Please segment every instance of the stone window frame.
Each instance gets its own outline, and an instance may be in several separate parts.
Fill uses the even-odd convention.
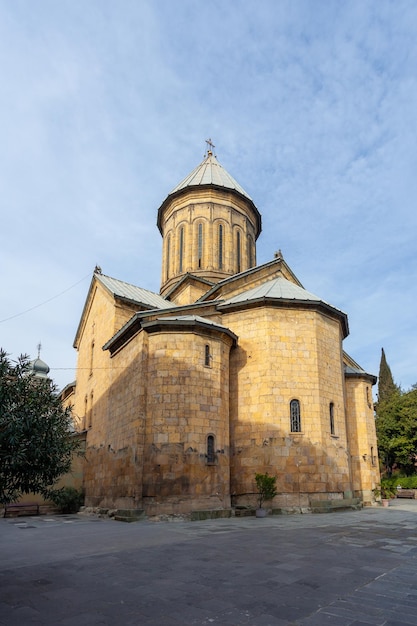
[[[218,260],[217,258],[218,264],[218,269],[223,269],[224,257],[224,226],[221,222],[218,226]]]
[[[204,366],[207,367],[211,367],[212,361],[212,357],[210,349],[210,344],[205,344],[204,349]]]
[[[178,261],[179,273],[183,273],[184,261],[185,239],[185,227],[181,226],[179,230],[179,236],[178,257]]]
[[[197,266],[199,270],[203,267],[204,247],[204,227],[203,222],[199,221],[197,225]]]
[[[171,233],[169,233],[166,240],[166,278],[168,281],[169,275],[170,277],[170,260],[171,254]]]
[[[242,250],[241,237],[241,233],[239,229],[236,229],[236,272],[239,273],[242,271]]]
[[[94,364],[94,358],[95,342],[94,338],[93,338],[90,345],[90,369],[89,376],[91,377],[93,376]]]
[[[299,399],[294,398],[289,402],[290,416],[290,433],[302,433],[301,418],[301,407]]]
[[[330,402],[329,405],[329,417],[330,433],[332,436],[336,436],[335,429],[334,410],[334,402]]]
[[[209,433],[206,438],[206,461],[207,465],[215,465],[216,463],[216,439],[214,434],[213,433]]]
[[[88,428],[91,429],[93,425],[93,415],[94,395],[94,391],[91,391],[90,396],[90,405],[88,413]]]

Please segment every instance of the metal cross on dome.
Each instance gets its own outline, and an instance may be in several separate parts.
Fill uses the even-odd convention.
[[[215,147],[214,143],[212,141],[210,137],[207,141],[206,139],[207,147],[207,154],[213,154],[213,150]]]

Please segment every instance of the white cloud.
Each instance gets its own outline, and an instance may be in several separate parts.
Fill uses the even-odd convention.
[[[39,0],[35,10],[30,2],[0,3],[0,133],[0,204],[2,219],[2,288],[0,318],[6,318],[54,296],[92,272],[97,262],[106,273],[157,291],[160,278],[160,236],[156,226],[156,211],[170,190],[202,159],[206,137],[213,137],[219,160],[252,196],[263,216],[264,231],[258,242],[258,262],[270,260],[278,247],[306,287],[349,313],[351,334],[346,347],[363,366],[377,373],[382,344],[396,380],[407,387],[416,381],[417,340],[412,318],[417,294],[415,240],[417,221],[415,208],[416,122],[417,6],[404,0],[397,3],[356,1],[345,3],[264,0],[256,5],[248,0],[175,3],[167,0],[66,2]],[[0,324],[0,344],[15,355],[24,350],[34,355],[39,339],[44,344],[43,357],[54,367],[74,367],[76,357],[71,347],[90,278],[66,293],[25,315]],[[59,370],[56,380],[62,385],[74,376]]]

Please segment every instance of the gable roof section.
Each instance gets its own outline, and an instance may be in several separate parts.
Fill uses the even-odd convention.
[[[102,274],[98,272],[94,272],[74,340],[73,347],[77,349],[82,332],[93,298],[94,290],[94,286],[98,283],[115,299],[121,300],[140,309],[145,310],[172,308],[173,304],[167,301],[159,295],[147,290]]]
[[[190,284],[201,285],[202,287],[206,287],[210,288],[213,286],[213,282],[209,281],[205,278],[196,275],[188,272],[177,282],[176,282],[166,294],[166,298],[173,298],[171,297],[180,290],[184,288],[185,285]]]
[[[224,301],[224,305],[267,298],[277,299],[296,300],[321,302],[320,298],[301,287],[289,281],[283,277],[280,276],[253,288],[243,292],[229,299]]]
[[[347,315],[310,292],[281,276],[278,276],[251,289],[242,292],[234,296],[219,303],[217,309],[222,312],[229,310],[235,310],[246,307],[260,306],[269,304],[275,306],[297,306],[318,308],[334,317],[338,317],[342,323],[343,335],[345,339],[349,333]]]
[[[377,381],[377,377],[374,375],[368,373],[349,355],[345,352],[343,352],[343,361],[345,376],[347,378],[363,378],[369,381],[373,385],[375,385]]]
[[[301,283],[286,263],[281,257],[278,257],[262,265],[256,266],[237,274],[235,274],[222,280],[217,283],[202,296],[197,302],[200,302],[223,299],[227,298],[228,294],[243,290],[247,290],[248,285],[262,283],[278,276],[289,277],[294,284],[302,287]]]
[[[113,296],[124,300],[133,303],[140,305],[148,309],[158,309],[171,308],[172,304],[159,295],[150,291],[125,282],[102,274],[95,274],[95,276]]]

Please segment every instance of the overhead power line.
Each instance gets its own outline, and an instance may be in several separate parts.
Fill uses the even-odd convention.
[[[32,307],[21,312],[6,318],[0,320],[0,323],[2,323],[18,317],[23,315],[36,309],[56,299],[69,291],[82,282],[87,278],[91,276],[91,272],[69,287],[48,299]]]

